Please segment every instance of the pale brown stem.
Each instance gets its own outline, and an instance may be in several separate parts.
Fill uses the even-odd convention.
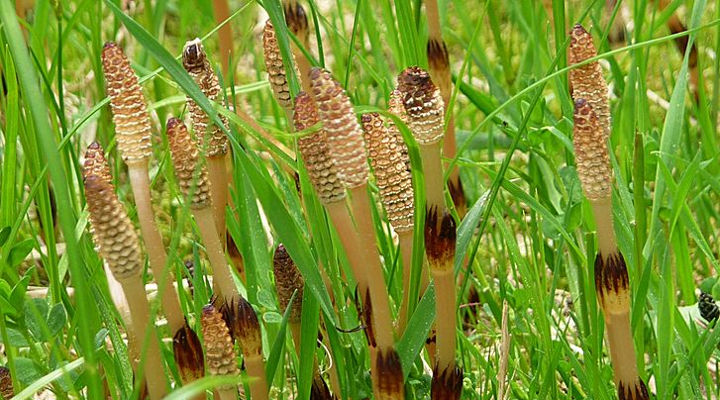
[[[441,39],[441,30],[439,17],[438,6],[437,0],[426,0],[426,12],[428,23],[428,30],[430,38]]]
[[[361,255],[364,251],[360,243],[357,232],[354,227],[350,214],[349,214],[344,201],[329,203],[325,205],[344,249],[358,287],[358,293],[364,295],[368,286],[368,278],[365,273],[364,267],[361,262]]]
[[[226,81],[231,81],[229,71],[229,64],[233,50],[232,27],[229,21],[218,30],[220,52],[221,68]],[[213,0],[213,9],[216,21],[219,25],[221,23],[230,17],[230,10],[227,0]]]
[[[216,397],[217,397],[221,400],[237,400],[238,396],[238,392],[237,387],[233,386],[232,387],[218,388],[214,390]]]
[[[300,355],[301,337],[301,323],[299,322],[291,322],[293,323],[289,323],[293,340],[294,345],[298,356]]]
[[[591,203],[595,219],[598,239],[598,249],[601,255],[607,256],[616,252],[617,248],[613,224],[613,219],[611,198],[609,198],[593,201]]]
[[[213,285],[218,292],[219,296],[222,301],[236,299],[240,296],[235,284],[233,276],[230,268],[226,261],[222,245],[217,234],[214,223],[212,210],[209,206],[204,208],[192,210],[199,230],[206,248],[206,252],[212,268],[214,277]]]
[[[393,334],[393,327],[390,312],[389,300],[379,253],[377,246],[368,193],[366,184],[350,189],[352,209],[361,246],[365,249],[360,256],[367,276],[372,307],[372,316],[374,323],[374,332],[379,349],[384,351],[392,347],[394,343]]]
[[[449,367],[453,367],[455,363],[456,327],[456,287],[452,268],[444,270],[432,270],[435,287],[436,299],[436,361],[439,371],[443,371]]]
[[[403,295],[397,319],[398,323],[397,333],[401,337],[405,330],[407,323],[410,298],[410,285],[412,269],[413,237],[413,230],[398,232],[399,244],[403,267]]]
[[[155,279],[158,283],[158,289],[161,293],[161,303],[167,319],[169,328],[173,334],[184,326],[184,315],[181,309],[180,304],[172,284],[173,274],[165,268],[167,259],[163,241],[156,224],[150,196],[150,183],[148,171],[148,161],[144,160],[128,164],[129,177],[135,200],[142,237],[149,259],[149,264]]]
[[[147,343],[145,355],[141,360],[149,394],[152,400],[161,400],[167,393],[167,386],[166,377],[161,358],[160,350],[154,328],[151,324],[149,303],[145,295],[144,286],[140,277],[135,277],[121,282],[128,303],[135,332],[135,336],[139,342],[144,342],[139,338],[147,338]],[[151,333],[146,336],[149,328]]]
[[[427,203],[426,208],[434,206],[441,210],[445,208],[444,190],[445,184],[443,177],[443,169],[441,157],[441,151],[442,145],[440,141],[432,144],[427,145],[419,144],[420,155],[422,159]]]
[[[226,208],[228,200],[228,187],[230,183],[226,163],[226,155],[207,157],[208,176],[210,183],[210,193],[214,217],[214,221],[217,233],[222,243],[225,243],[226,231]]]
[[[262,358],[262,356],[255,355],[254,357],[245,357],[245,365],[248,375],[251,379],[249,383],[251,398],[254,400],[268,400],[268,386],[265,369],[265,363]]]
[[[636,363],[636,357],[630,323],[629,309],[626,313],[605,313],[606,328],[612,364],[614,371],[614,375],[615,383],[623,382],[627,383],[631,382],[635,382],[638,378]]]

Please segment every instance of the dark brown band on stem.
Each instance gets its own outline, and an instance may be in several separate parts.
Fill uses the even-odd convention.
[[[393,347],[379,352],[377,360],[378,383],[377,387],[379,392],[378,399],[404,399],[404,377],[399,356]]]
[[[648,391],[643,381],[638,378],[636,381],[631,383],[632,384],[627,384],[622,381],[618,383],[618,400],[648,400],[650,399]]]
[[[606,256],[598,252],[595,262],[595,281],[596,291],[602,302],[604,296],[610,293],[619,294],[623,292],[627,292],[629,287],[629,282],[627,268],[623,255],[619,251]]]
[[[433,376],[431,386],[431,399],[436,400],[457,400],[461,398],[463,383],[463,370],[459,367],[449,367],[442,371],[438,371],[438,367],[436,366],[433,372]]]
[[[187,323],[181,329],[176,332],[173,338],[173,346],[174,358],[183,382],[188,383],[201,378],[205,375],[204,359],[202,346],[196,333],[190,327]]]
[[[426,212],[425,239],[426,252],[431,269],[434,268],[440,268],[444,269],[452,267],[454,258],[456,241],[456,225],[454,220],[447,210],[443,209],[441,216],[437,206],[431,206]]]
[[[449,57],[446,45],[444,40],[435,38],[430,38],[427,45],[427,52],[428,62],[431,68],[435,70],[449,70]]]

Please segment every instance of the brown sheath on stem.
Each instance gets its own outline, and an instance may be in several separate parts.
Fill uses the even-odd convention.
[[[602,127],[605,138],[610,134],[611,118],[608,97],[608,87],[603,75],[601,66],[596,60],[583,66],[569,70],[569,80],[573,99],[584,99],[589,102]],[[598,55],[591,36],[580,24],[576,24],[570,32],[570,44],[568,54],[568,63],[571,65],[579,63]]]
[[[202,346],[197,335],[191,327],[187,324],[174,335],[173,340],[174,358],[184,385],[201,378],[205,375],[205,367]]]
[[[213,284],[217,291],[219,291],[221,305],[228,298],[232,300],[239,296],[233,278],[232,273],[226,261],[223,245],[217,232],[213,217],[210,198],[208,194],[210,191],[207,172],[204,166],[198,164],[199,158],[196,144],[190,137],[186,127],[183,122],[176,118],[170,118],[167,123],[167,134],[176,176],[184,196],[190,201],[190,207],[206,248],[206,252],[213,270],[214,277]]]
[[[4,366],[0,366],[0,397],[7,399],[11,399],[14,395],[14,391],[12,382],[12,378],[10,374],[10,370]]]
[[[151,153],[151,127],[145,99],[129,61],[120,47],[111,41],[104,45],[102,53],[102,64],[116,132],[116,138],[121,155],[127,166],[136,205],[142,235],[153,274],[162,288],[162,304],[171,331],[175,332],[183,326],[184,320],[180,305],[172,284],[172,277],[166,269],[166,256],[163,242],[155,222],[150,195],[150,185],[148,173],[148,164]]]
[[[221,314],[211,303],[203,307],[201,319],[202,330],[205,347],[205,356],[208,370],[212,375],[225,376],[236,376],[240,374],[237,357],[228,328]],[[222,400],[237,399],[237,385],[229,385],[218,387],[217,390]]]
[[[591,103],[582,98],[576,98],[574,114],[574,141],[577,170],[585,195],[591,203],[597,227],[598,245],[598,252],[595,262],[595,284],[598,301],[603,311],[615,380],[620,398],[647,399],[647,392],[637,372],[635,351],[630,322],[630,293],[628,273],[624,258],[617,247],[613,226],[612,199],[612,182],[613,178],[607,146],[609,128],[602,125],[602,120],[597,116]],[[643,393],[646,397],[634,397]],[[632,397],[622,397],[628,394]]]
[[[265,365],[262,353],[262,341],[259,321],[255,312],[251,304],[240,295],[237,299],[223,306],[223,314],[233,336],[237,341],[242,351],[244,358],[245,366],[251,379],[250,386],[251,395],[253,399],[267,399],[269,387],[266,378]]]
[[[398,334],[402,335],[406,323],[409,298],[410,280],[412,260],[412,235],[414,224],[414,194],[411,174],[406,167],[408,160],[404,158],[401,148],[397,141],[397,136],[389,132],[382,117],[377,112],[362,115],[362,124],[370,161],[386,214],[390,223],[400,238],[399,244],[402,256],[403,270],[403,298],[398,317]]]
[[[89,211],[93,237],[100,254],[106,262],[113,275],[121,283],[127,299],[136,338],[145,338],[149,328],[154,327],[150,318],[149,304],[145,294],[142,278],[143,266],[138,237],[124,208],[119,201],[115,193],[113,185],[100,175],[89,174],[84,178],[85,194]],[[166,393],[166,380],[157,339],[152,328],[152,332],[148,338],[146,356],[143,365],[150,395],[153,400],[162,398]]]
[[[309,30],[309,26],[306,12],[302,5],[296,0],[284,0],[283,3],[286,23],[289,29],[296,37],[307,52],[310,52]],[[298,70],[300,71],[300,80],[304,91],[308,92],[311,90],[310,81],[310,73],[311,63],[300,48],[291,40],[292,49]]]
[[[373,311],[374,331],[378,346],[382,350],[392,347],[394,341],[390,313],[389,301],[379,254],[377,247],[370,209],[369,195],[367,191],[368,168],[364,142],[361,128],[354,113],[351,102],[340,85],[329,72],[318,68],[313,68],[310,72],[314,98],[318,106],[318,115],[323,125],[331,150],[331,156],[338,170],[338,174],[346,188],[350,190],[352,210],[360,243],[366,250],[360,254],[367,278]]]
[[[398,78],[398,87],[407,116],[407,124],[418,143],[423,165],[427,205],[432,206],[444,207],[445,203],[443,194],[445,185],[441,156],[442,150],[442,142],[444,131],[444,110],[443,101],[437,88],[426,71],[418,67],[410,67],[403,71]]]
[[[463,371],[458,367],[449,367],[443,370],[439,370],[437,366],[433,369],[433,377],[431,383],[431,394],[430,398],[433,400],[458,400],[461,398],[463,383]]]
[[[390,348],[383,350],[379,350],[376,363],[377,378],[379,382],[374,386],[375,398],[379,400],[401,400],[405,398],[404,387],[404,377],[399,356],[394,348]]]

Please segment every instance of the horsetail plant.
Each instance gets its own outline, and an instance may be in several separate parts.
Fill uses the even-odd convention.
[[[265,64],[268,75],[268,79],[275,98],[280,106],[285,110],[288,122],[292,122],[292,117],[293,103],[289,85],[287,78],[282,56],[280,50],[274,28],[270,20],[268,19],[263,30],[263,48]]]
[[[237,365],[238,361],[229,329],[221,313],[217,310],[213,304],[207,304],[202,311],[201,320],[203,339],[205,347],[205,355],[208,371],[211,375],[220,376],[238,376],[240,371]],[[224,385],[217,388],[216,390],[221,400],[236,400],[238,392],[237,385]]]
[[[120,47],[112,41],[104,45],[102,53],[102,64],[115,127],[117,144],[122,157],[128,168],[129,178],[135,201],[142,236],[152,272],[158,282],[161,300],[170,331],[176,333],[184,324],[184,318],[179,301],[172,284],[172,275],[166,269],[167,258],[163,241],[156,224],[151,202],[149,172],[148,167],[151,154],[151,127],[146,102],[137,78],[130,65],[129,61]]]
[[[201,343],[196,333],[187,322],[182,329],[177,332],[173,338],[174,359],[180,375],[183,384],[188,384],[203,377],[205,373],[204,357]],[[195,399],[204,399],[205,395],[196,395]]]
[[[407,115],[404,106],[401,92],[397,89],[393,89],[389,95],[388,106],[388,112],[389,112],[398,118],[407,126]],[[388,122],[388,131],[396,137],[396,141],[400,149],[401,157],[404,161],[406,166],[406,171],[411,172],[411,166],[408,147],[401,133],[394,120],[390,119]]]
[[[610,163],[607,144],[607,131],[590,102],[578,97],[575,101],[574,122],[574,145],[577,169],[584,193],[592,207],[596,223],[598,242],[598,253],[595,260],[595,284],[598,300],[603,311],[607,333],[611,359],[614,371],[614,377],[620,400],[627,399],[639,400],[650,399],[645,385],[638,375],[636,364],[636,356],[630,322],[630,299],[628,274],[625,260],[617,245],[613,225],[612,200],[612,186],[613,174]]]
[[[192,140],[184,123],[176,118],[170,118],[166,125],[168,140],[175,172],[179,185],[184,196],[188,199],[190,208],[195,220],[206,248],[207,255],[213,270],[214,277],[213,284],[219,293],[219,300],[221,304],[230,301],[235,301],[240,296],[234,281],[231,270],[226,261],[223,246],[217,233],[211,205],[210,184],[207,170],[204,165],[199,164],[199,154],[196,143]]]
[[[251,379],[249,384],[252,399],[259,400],[267,400],[269,388],[266,376],[265,364],[262,352],[262,341],[260,325],[255,311],[250,303],[241,296],[234,301],[224,305],[222,311],[226,322],[232,335],[237,341],[242,351],[245,367]]]
[[[155,334],[154,325],[150,319],[150,308],[142,278],[143,266],[139,240],[125,210],[117,198],[113,185],[100,175],[90,173],[84,177],[85,195],[89,211],[93,237],[100,254],[105,260],[114,277],[121,283],[130,311],[134,332],[128,334],[142,339],[150,329],[144,361],[139,362],[144,368],[148,391],[151,399],[161,399],[167,393],[165,374],[162,363],[160,349]],[[143,374],[138,372],[138,377]]]
[[[196,136],[199,140],[207,160],[207,167],[210,183],[209,187],[217,232],[223,240],[226,234],[226,215],[225,210],[227,205],[229,180],[226,164],[226,159],[228,151],[228,139],[223,129],[210,121],[208,116],[194,100],[188,97],[187,102],[192,121],[192,126]],[[183,50],[182,59],[183,66],[207,98],[212,101],[222,101],[222,91],[217,77],[210,63],[199,38],[186,43]],[[227,128],[226,118],[221,116],[221,120]]]
[[[9,369],[3,366],[0,366],[0,398],[7,400],[11,399],[14,395],[14,391],[13,386],[11,374]]]
[[[383,360],[392,359],[397,356],[394,346],[393,327],[390,312],[390,306],[372,220],[368,189],[368,164],[361,128],[354,113],[350,100],[340,85],[328,71],[318,68],[311,68],[311,83],[314,97],[318,106],[318,115],[328,139],[331,150],[331,157],[338,170],[339,176],[351,196],[351,207],[360,243],[364,250],[360,255],[367,276],[368,286],[367,293],[362,294],[364,307],[369,303],[374,334],[377,347],[373,366],[374,376],[373,384],[375,393],[378,398],[403,398],[405,392],[386,391],[404,383],[391,381],[402,375],[402,371],[393,373],[379,369],[385,366],[396,367],[400,364],[383,364]]]
[[[431,389],[432,399],[459,399],[461,394],[463,372],[455,363],[456,333],[456,288],[453,268],[455,255],[456,241],[456,224],[448,210],[432,207],[427,211],[425,231],[425,243],[428,260],[435,287],[436,299],[436,352]]]
[[[437,0],[426,0],[425,4],[428,23],[428,41],[426,49],[430,76],[440,91],[444,105],[444,109],[447,113],[447,124],[443,144],[443,153],[445,157],[452,158],[456,155],[456,144],[454,118],[452,111],[447,110],[451,99],[452,87],[451,74],[447,47],[442,35]],[[448,180],[448,189],[459,215],[463,216],[467,210],[467,205],[459,175],[459,169],[456,165],[450,173]]]
[[[324,129],[319,127],[319,130],[298,137],[298,148],[308,172],[309,178],[321,202],[325,207],[345,250],[360,293],[364,294],[368,287],[367,277],[360,261],[360,255],[364,250],[360,245],[351,217],[346,208],[346,191],[335,164],[330,154],[330,149]],[[316,104],[312,97],[306,92],[299,92],[295,100],[294,123],[296,131],[301,132],[311,129],[319,124],[319,119]],[[374,341],[371,328],[367,332],[370,342]]]
[[[404,142],[398,143],[396,135],[387,129],[384,119],[377,113],[363,114],[361,119],[370,161],[383,205],[389,221],[398,236],[399,246],[402,258],[403,268],[403,297],[398,314],[397,322],[398,328],[398,335],[402,335],[406,324],[409,305],[410,279],[412,263],[413,243],[414,211],[414,193],[412,183],[412,177],[407,167],[407,153],[403,154],[402,148]]]
[[[303,47],[305,51],[310,52],[310,47],[309,35],[310,33],[307,15],[303,6],[296,0],[284,0],[283,4],[286,24],[289,29],[295,36]],[[310,77],[311,62],[302,50],[292,41],[291,48],[294,58],[295,64],[300,73],[300,81],[303,91],[311,92]]]
[[[418,143],[425,178],[426,208],[437,207],[442,210],[445,206],[444,193],[445,182],[443,174],[442,155],[442,143],[444,132],[444,126],[443,122],[444,112],[443,101],[437,88],[426,71],[418,67],[410,67],[403,71],[398,78],[398,88],[407,117],[407,124]]]

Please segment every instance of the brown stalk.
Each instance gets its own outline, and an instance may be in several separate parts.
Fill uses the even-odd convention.
[[[252,399],[261,400],[267,400],[269,387],[266,377],[265,366],[262,353],[262,342],[260,326],[257,316],[251,304],[241,296],[234,301],[223,306],[223,312],[233,337],[237,340],[243,354],[245,367],[251,379],[249,384]]]
[[[236,376],[240,375],[240,371],[237,366],[238,361],[228,327],[221,313],[211,303],[203,307],[201,319],[203,338],[205,346],[205,355],[208,371],[211,375],[220,376]],[[216,392],[218,393],[221,400],[236,400],[238,392],[237,385],[226,385],[216,388]]]
[[[221,68],[226,79],[230,80],[230,60],[233,59],[233,39],[232,26],[230,21],[229,21],[219,29],[218,34],[220,52]],[[230,10],[228,0],[212,0],[215,22],[219,25],[230,17]]]
[[[14,396],[14,392],[12,380],[9,369],[3,366],[0,366],[0,398],[8,400]]]
[[[310,52],[309,30],[309,26],[306,12],[302,5],[296,0],[284,0],[283,3],[286,23],[289,29],[299,41],[306,51]],[[292,41],[292,50],[298,70],[300,71],[300,82],[304,91],[311,92],[310,75],[311,63],[298,46]]]
[[[187,104],[191,116],[193,129],[206,156],[210,183],[210,192],[216,227],[219,236],[224,242],[226,233],[226,210],[228,199],[228,188],[230,181],[226,166],[226,159],[228,151],[228,139],[223,129],[210,121],[208,116],[192,98],[188,97]],[[222,89],[204,50],[200,38],[185,43],[182,58],[183,66],[207,98],[214,102],[223,102]],[[225,128],[227,128],[227,120],[220,116]]]
[[[445,185],[443,177],[443,169],[441,158],[444,129],[443,119],[444,113],[443,101],[438,90],[427,72],[418,67],[410,67],[403,71],[398,78],[398,87],[407,116],[407,124],[418,143],[423,165],[427,203],[426,207],[436,206],[444,209],[445,203],[443,192]]]
[[[403,297],[398,316],[398,335],[402,335],[406,325],[409,302],[410,280],[412,264],[414,213],[414,195],[412,183],[412,176],[406,166],[408,162],[407,154],[403,155],[402,145],[397,142],[397,136],[389,131],[386,127],[384,119],[377,113],[363,114],[361,119],[370,161],[376,181],[389,222],[398,235],[403,267]]]
[[[223,246],[217,233],[213,217],[208,176],[205,166],[199,164],[199,154],[196,143],[191,138],[184,123],[176,118],[170,118],[166,124],[167,134],[176,176],[183,195],[188,199],[190,208],[206,248],[207,255],[213,270],[214,277],[213,284],[218,292],[221,303],[238,298],[239,294],[235,285],[231,270],[226,261]]]
[[[590,102],[581,98],[575,100],[574,125],[574,144],[577,169],[583,190],[593,209],[597,227],[598,245],[598,252],[595,262],[595,282],[597,297],[604,314],[614,377],[620,399],[649,399],[647,389],[637,373],[636,356],[630,323],[630,298],[628,273],[624,258],[617,246],[613,227],[612,200],[612,183],[613,175],[609,160],[606,131]]]
[[[184,325],[184,317],[177,296],[172,286],[173,275],[166,268],[166,256],[164,244],[156,223],[151,201],[148,165],[151,154],[151,127],[145,99],[137,78],[121,48],[111,41],[104,45],[102,53],[102,65],[115,126],[117,143],[122,157],[128,168],[128,172],[137,210],[141,233],[149,259],[150,268],[158,283],[162,294],[161,301],[170,330],[174,333]]]
[[[452,85],[448,51],[442,36],[437,0],[426,0],[426,10],[428,22],[428,31],[429,35],[426,49],[430,76],[439,89],[443,100],[445,111],[450,103],[452,90]],[[448,189],[458,212],[461,217],[466,213],[467,206],[459,176],[459,169],[456,165],[451,172],[448,181]],[[443,144],[443,155],[448,158],[454,158],[456,154],[456,144],[454,120],[454,115],[450,111],[447,116],[447,127]]]
[[[188,384],[203,377],[205,373],[204,359],[202,346],[198,337],[194,330],[186,323],[173,337],[173,346],[175,362],[180,374],[183,384]],[[205,398],[205,394],[199,394],[193,398],[199,400]]]
[[[313,68],[310,72],[314,98],[317,102],[319,118],[322,122],[331,150],[331,157],[338,170],[338,174],[346,188],[351,194],[351,206],[360,248],[364,250],[359,253],[361,265],[367,277],[368,289],[366,293],[362,293],[365,308],[370,304],[373,334],[377,345],[377,353],[373,356],[379,356],[393,351],[394,339],[389,300],[372,220],[367,181],[369,169],[361,129],[353,110],[351,102],[338,82],[334,80],[329,72],[318,68]],[[374,380],[374,390],[377,397],[381,392],[379,370],[380,357],[370,357],[375,358],[373,366]]]
[[[167,393],[165,375],[157,339],[154,335],[154,325],[150,319],[150,308],[146,296],[142,279],[143,265],[138,237],[123,207],[120,203],[112,185],[99,175],[88,174],[84,179],[85,193],[88,206],[94,239],[100,254],[104,258],[114,277],[121,283],[128,303],[135,332],[131,334],[138,338],[145,338],[145,334],[150,328],[144,362],[145,372],[149,394],[152,399],[160,399]]]

